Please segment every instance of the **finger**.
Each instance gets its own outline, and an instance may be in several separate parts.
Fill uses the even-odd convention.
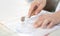
[[[28,16],[30,17],[33,12],[34,8],[35,8],[36,4],[32,4],[29,10]]]
[[[39,12],[40,14],[41,9],[42,11],[41,7],[37,6],[39,7],[34,11],[35,13],[36,16]]]
[[[37,4],[31,12],[30,16],[29,17],[33,16],[34,14],[35,16],[35,12],[34,12],[37,8],[38,7]]]
[[[39,6],[35,6],[32,12],[30,17],[36,14],[35,13],[34,11],[38,8],[37,7]]]
[[[40,4],[36,10],[35,9],[35,14],[41,13],[39,12],[45,7],[44,3],[40,3]]]
[[[53,27],[54,25],[54,23],[52,21],[47,27],[48,29]]]
[[[47,19],[45,20],[44,21],[41,27],[42,28],[46,28],[47,26],[50,21]]]
[[[40,22],[36,22],[34,25],[35,28],[37,28],[41,26],[43,22],[44,21],[38,21]]]
[[[42,25],[43,21],[43,19],[41,15],[36,22],[34,24],[35,27],[40,27]]]

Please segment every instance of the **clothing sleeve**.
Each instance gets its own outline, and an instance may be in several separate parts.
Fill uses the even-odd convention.
[[[60,0],[57,6],[56,11],[60,10]]]
[[[30,3],[35,0],[25,0],[29,3]]]

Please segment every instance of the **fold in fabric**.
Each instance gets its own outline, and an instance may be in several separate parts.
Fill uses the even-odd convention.
[[[50,29],[46,29],[38,28],[37,29],[33,27],[33,23],[35,22],[38,17],[44,14],[54,14],[47,11],[42,10],[39,14],[31,17],[32,18],[26,19],[25,20],[23,23],[17,24],[17,30],[16,28],[17,32],[25,34],[30,34],[30,36],[32,35],[33,36],[44,36],[44,35],[52,32],[60,28],[60,25],[56,25],[56,26]]]

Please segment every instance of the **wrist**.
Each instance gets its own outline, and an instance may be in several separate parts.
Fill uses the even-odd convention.
[[[55,12],[52,16],[53,19],[54,17],[54,19],[57,23],[58,25],[60,22],[60,11]]]

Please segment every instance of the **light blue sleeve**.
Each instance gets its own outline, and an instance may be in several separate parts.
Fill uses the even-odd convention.
[[[56,11],[60,10],[60,1],[57,6]]]
[[[25,0],[29,3],[30,3],[35,0]]]

